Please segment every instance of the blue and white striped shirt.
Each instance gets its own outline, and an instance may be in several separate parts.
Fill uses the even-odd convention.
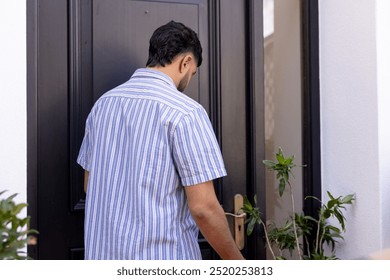
[[[89,174],[85,213],[85,259],[201,259],[200,249],[197,241],[199,231],[189,211],[183,186],[189,186],[227,175],[220,150],[207,114],[201,105],[177,90],[171,78],[159,71],[148,69],[138,69],[130,80],[106,93],[96,102],[87,119],[85,134],[77,161]]]

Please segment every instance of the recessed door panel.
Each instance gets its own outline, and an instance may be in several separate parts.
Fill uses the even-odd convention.
[[[207,50],[207,36],[208,30],[204,28],[200,30],[200,21],[207,19],[206,9],[199,8],[199,5],[205,1],[200,1],[184,3],[169,1],[165,2],[116,0],[112,1],[98,0],[93,2],[93,54],[94,98],[95,100],[105,92],[110,89],[128,80],[132,74],[137,68],[145,67],[148,56],[149,39],[154,30],[158,27],[172,20],[181,22],[191,28],[200,35],[202,35],[202,46]],[[195,75],[189,86],[185,91],[186,94],[199,102],[202,100],[207,100],[207,80],[200,84],[201,79],[207,76],[207,51],[203,54],[205,62],[199,71],[199,75]],[[202,94],[204,98],[200,98]]]

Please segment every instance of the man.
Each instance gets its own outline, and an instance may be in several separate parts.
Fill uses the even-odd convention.
[[[222,259],[243,259],[233,240],[223,211],[216,197],[212,180],[226,175],[221,153],[208,117],[202,106],[182,93],[202,62],[202,49],[196,33],[182,24],[172,21],[156,29],[150,40],[149,55],[146,68],[137,70],[129,81],[106,93],[97,101],[87,119],[85,135],[77,162],[85,169],[85,190],[87,194],[85,214],[85,259],[202,259],[197,241],[199,228],[204,236]]]

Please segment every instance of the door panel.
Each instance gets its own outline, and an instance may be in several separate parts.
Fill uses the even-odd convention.
[[[35,11],[29,24],[34,24],[37,44],[37,52],[30,56],[36,59],[36,67],[32,76],[37,78],[28,85],[38,84],[35,90],[29,90],[36,96],[29,99],[38,104],[33,109],[37,117],[31,120],[33,129],[30,137],[36,137],[36,143],[29,144],[29,154],[36,155],[36,179],[28,182],[29,188],[36,190],[37,196],[29,190],[30,215],[36,217],[32,219],[32,226],[40,231],[39,240],[36,252],[30,250],[31,257],[39,259],[75,259],[83,257],[83,213],[85,196],[83,192],[83,170],[75,163],[84,132],[85,121],[94,102],[105,92],[129,79],[135,69],[145,66],[148,54],[148,41],[153,31],[159,26],[171,20],[182,22],[198,32],[203,48],[203,63],[185,93],[202,104],[209,113],[222,149],[229,176],[216,181],[216,188],[220,202],[228,213],[234,211],[233,198],[236,193],[252,195],[260,189],[261,181],[250,179],[259,174],[257,164],[253,164],[251,153],[263,151],[261,133],[254,133],[253,122],[258,117],[252,108],[251,100],[262,98],[261,87],[252,88],[253,78],[250,70],[261,60],[248,61],[254,52],[248,43],[253,35],[247,31],[249,10],[255,6],[260,17],[263,9],[253,1],[237,0],[156,0],[152,1],[110,0],[33,0],[36,5],[29,11]],[[200,235],[199,242],[204,260],[218,257]],[[255,250],[263,251],[263,244],[258,243],[256,247],[249,245],[243,252],[249,256],[256,256]],[[34,170],[35,166],[30,165],[28,170]],[[256,30],[262,30],[260,25]],[[257,114],[263,114],[260,109]],[[260,31],[257,35],[262,38]]]
[[[245,16],[245,1],[223,0],[220,7],[221,13],[221,31],[220,39],[221,37],[221,98],[222,140],[221,145],[228,176],[223,179],[223,198],[225,210],[230,211],[234,211],[233,198],[236,193],[246,194],[247,180],[247,110],[246,106],[247,100],[246,77],[246,51]]]
[[[69,120],[68,94],[69,90],[68,75],[68,16],[65,12],[68,8],[66,1],[54,0],[39,1],[39,21],[37,21],[37,40],[38,44],[37,55],[38,59],[36,71],[37,79],[36,85],[37,95],[35,99],[37,103],[36,120],[36,144],[36,158],[37,182],[28,181],[28,188],[35,187],[36,195],[28,197],[30,205],[35,203],[34,208],[38,211],[29,214],[34,217],[33,227],[39,229],[39,254],[32,255],[36,258],[45,259],[58,259],[67,258],[74,248],[82,247],[83,229],[83,217],[82,212],[75,212],[70,205],[70,187],[69,142],[70,136],[68,128]]]
[[[118,0],[112,1],[98,0],[93,2],[93,63],[94,89],[94,100],[108,90],[126,81],[137,68],[145,67],[148,55],[149,38],[156,28],[172,20],[178,21],[188,26],[199,34],[203,47],[206,51],[204,55],[204,61],[198,75],[194,77],[186,91],[188,95],[199,102],[208,100],[207,73],[208,58],[207,51],[208,46],[207,41],[208,34],[207,25],[200,25],[200,22],[207,21],[207,11],[205,1],[195,1],[183,3],[170,1],[162,1],[158,2]],[[209,110],[207,102],[204,106]]]

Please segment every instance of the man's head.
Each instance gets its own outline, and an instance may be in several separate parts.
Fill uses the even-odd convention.
[[[169,75],[174,81],[179,91],[183,91],[188,84],[191,78],[196,72],[197,67],[201,66],[202,60],[202,48],[200,42],[196,33],[192,30],[181,23],[171,21],[155,30],[150,40],[149,53],[149,58],[145,66],[158,69]]]
[[[197,35],[193,30],[178,22],[170,21],[170,22],[156,29],[150,39],[149,52],[149,57],[146,66],[149,67],[161,66],[163,67],[172,63],[173,59],[179,54],[192,53],[196,61],[198,68],[202,62],[202,48]]]

